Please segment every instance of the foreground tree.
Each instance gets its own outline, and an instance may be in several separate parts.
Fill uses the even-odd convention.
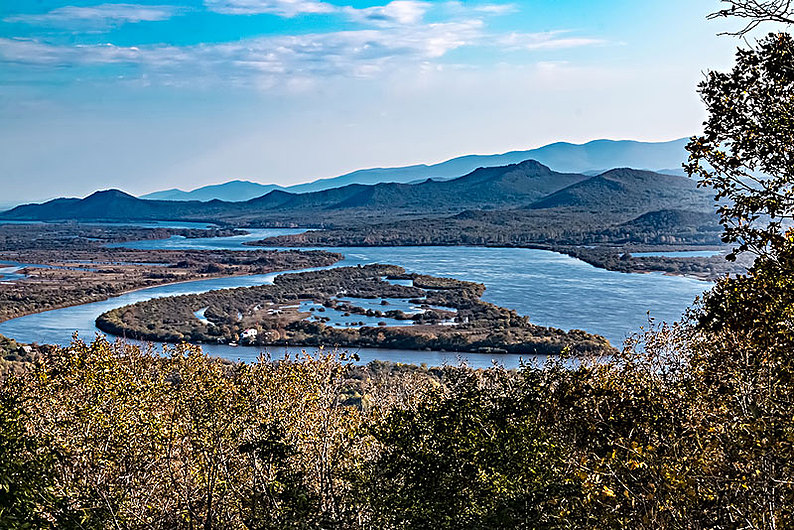
[[[693,394],[700,397],[692,405],[688,420],[694,427],[696,446],[710,454],[696,481],[701,497],[714,500],[706,513],[721,524],[780,529],[794,524],[791,507],[794,503],[794,425],[790,419],[794,404],[794,232],[791,228],[794,217],[794,41],[788,33],[770,34],[751,49],[738,51],[735,68],[729,73],[711,72],[699,88],[709,114],[703,135],[692,139],[687,170],[705,186],[714,188],[724,229],[723,240],[734,245],[733,256],[748,251],[756,257],[747,274],[721,280],[705,297],[693,314],[696,321],[693,338],[688,343]],[[751,18],[750,28],[765,20],[792,21],[789,2],[731,2],[739,6],[729,14]]]
[[[380,421],[370,425],[368,430],[382,448],[373,459],[364,463],[355,479],[358,497],[364,502],[364,511],[369,517],[367,529],[453,529],[542,528],[555,526],[566,520],[580,490],[578,478],[569,474],[562,449],[555,438],[554,423],[545,423],[543,401],[550,398],[548,384],[555,380],[541,370],[529,368],[520,375],[496,368],[483,372],[465,369],[447,369],[444,386],[428,392],[415,407],[398,407]]]
[[[730,73],[711,72],[698,88],[709,113],[703,135],[693,138],[687,147],[690,153],[690,162],[685,166],[689,175],[698,178],[701,185],[713,188],[725,230],[723,240],[737,245],[736,252],[751,251],[758,255],[772,255],[786,244],[785,228],[794,215],[794,42],[789,34],[770,34],[754,48],[738,51],[734,68]]]
[[[738,18],[746,20],[746,24],[742,29],[730,34],[742,36],[750,32],[763,23],[770,22],[785,24],[794,24],[794,7],[791,0],[721,0],[728,6],[710,15],[709,18]]]
[[[357,408],[340,406],[343,364],[329,354],[273,363],[233,364],[209,357],[196,348],[185,345],[172,349],[168,358],[132,345],[98,339],[90,345],[76,340],[70,347],[55,349],[19,376],[8,377],[0,391],[0,527],[23,528],[37,520],[59,527],[92,528],[277,528],[334,527],[348,516],[344,472],[359,453],[360,440],[355,435],[361,417]],[[57,525],[69,513],[72,523]]]

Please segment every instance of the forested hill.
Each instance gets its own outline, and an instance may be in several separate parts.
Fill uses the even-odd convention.
[[[686,178],[630,169],[611,170],[594,177],[572,173],[559,173],[536,161],[529,160],[504,166],[477,169],[456,179],[438,181],[430,179],[414,184],[351,185],[317,192],[299,194],[276,190],[254,199],[239,202],[143,200],[117,190],[101,191],[83,199],[58,199],[44,203],[19,206],[0,215],[0,219],[28,220],[198,220],[247,225],[266,225],[347,226],[379,220],[385,221],[432,216],[449,216],[468,210],[500,210],[513,208],[586,210],[591,213],[629,211],[639,214],[649,211],[680,207],[696,211],[709,211],[710,198]]]
[[[369,186],[353,185],[313,193],[293,194],[277,191],[251,201],[247,204],[256,208],[295,211],[320,208],[328,210],[360,209],[395,210],[426,212],[448,212],[471,208],[493,209],[499,207],[528,205],[553,192],[587,179],[585,175],[557,173],[534,161],[526,161],[518,164],[489,168],[480,168],[466,175],[453,180],[439,181],[429,179],[421,183],[411,184],[386,183]]]
[[[705,205],[710,206],[709,195],[698,188],[695,182],[686,178],[624,168],[619,168],[608,171],[555,192],[531,205],[533,209],[568,207],[575,207],[593,211],[626,205],[631,205],[633,210],[639,208],[650,210],[665,208],[690,208],[701,209]]]

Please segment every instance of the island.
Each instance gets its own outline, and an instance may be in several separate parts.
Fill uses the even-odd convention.
[[[392,265],[374,264],[279,275],[271,285],[213,291],[197,294],[154,299],[114,309],[99,316],[96,322],[98,328],[113,335],[148,341],[241,344],[256,346],[276,345],[349,348],[381,348],[479,353],[544,354],[554,355],[568,351],[608,354],[614,350],[605,338],[578,330],[567,331],[535,325],[526,316],[481,300],[485,288],[482,284],[405,272],[404,268]]]
[[[119,226],[99,226],[70,223],[49,223],[24,225],[0,225],[0,322],[29,314],[104,300],[130,291],[174,283],[225,277],[278,272],[328,266],[342,259],[340,254],[321,251],[238,251],[221,249],[209,250],[144,250],[106,247],[108,243],[179,236],[187,238],[238,235],[245,232],[227,229],[153,229]]]

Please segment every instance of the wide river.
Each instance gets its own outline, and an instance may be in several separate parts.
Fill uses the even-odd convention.
[[[607,271],[570,257],[552,252],[530,249],[463,247],[416,247],[344,247],[323,249],[343,254],[346,258],[336,266],[381,263],[401,265],[411,272],[450,277],[483,283],[487,288],[483,299],[526,315],[536,324],[564,329],[581,329],[604,336],[614,345],[620,345],[628,335],[647,325],[649,316],[657,321],[671,322],[679,319],[682,313],[710,284],[690,278],[653,274],[630,274]],[[83,338],[90,339],[98,332],[93,323],[98,315],[113,308],[158,297],[203,292],[210,290],[271,283],[275,274],[269,274],[188,282],[136,291],[104,301],[35,314],[0,323],[0,334],[25,342],[67,344],[75,331]],[[465,354],[377,349],[356,350],[363,363],[376,359],[435,366],[465,360],[470,366],[489,366],[495,361],[509,367],[519,366],[521,357],[517,355]],[[258,229],[245,236],[204,239],[189,239],[174,237],[164,240],[132,242],[115,246],[146,249],[217,249],[252,250],[259,247],[243,246],[244,242],[282,234],[297,233],[303,230],[273,229]],[[261,353],[261,349],[220,345],[202,345],[209,353],[235,360],[253,360]],[[268,348],[273,357],[283,355],[285,348]]]

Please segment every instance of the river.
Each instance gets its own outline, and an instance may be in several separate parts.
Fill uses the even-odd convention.
[[[564,329],[581,329],[604,336],[615,345],[620,345],[626,337],[648,323],[649,315],[657,321],[674,321],[710,284],[696,279],[652,273],[648,274],[628,274],[603,270],[566,255],[535,249],[466,247],[416,247],[344,247],[323,249],[343,254],[346,258],[336,266],[381,263],[400,265],[411,272],[450,277],[483,283],[487,287],[483,300],[526,314],[536,324]],[[197,281],[151,288],[130,293],[104,301],[35,314],[0,323],[0,334],[25,342],[66,344],[76,330],[82,338],[91,339],[98,331],[93,324],[98,315],[113,308],[157,297],[203,292],[208,290],[258,285],[271,282],[274,274]],[[376,359],[417,364],[439,365],[464,360],[473,367],[489,366],[493,360],[512,368],[520,363],[520,355],[458,354],[375,349],[357,350],[362,363]],[[219,238],[189,239],[180,237],[112,245],[120,247],[154,249],[216,249],[255,250],[243,243],[274,235],[296,233],[302,230],[276,229],[251,230],[249,235]],[[203,345],[209,353],[235,360],[253,360],[262,352],[257,348]],[[273,356],[284,354],[284,348],[268,348]]]

